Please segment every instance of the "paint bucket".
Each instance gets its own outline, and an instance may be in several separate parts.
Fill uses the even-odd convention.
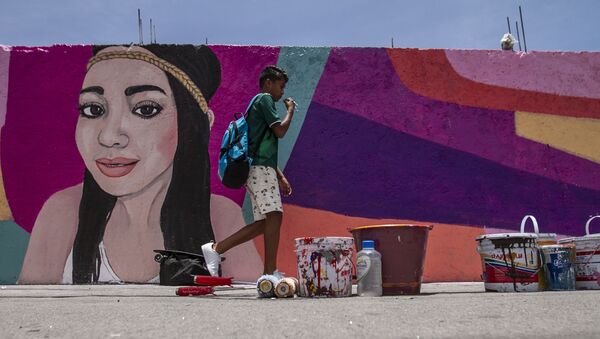
[[[575,246],[571,244],[562,244],[560,245],[546,245],[540,246],[540,253],[542,260],[542,265],[547,285],[547,290],[558,291],[575,290],[576,279],[574,266],[575,258]]]
[[[557,235],[554,233],[540,233],[538,225],[537,220],[534,216],[530,215],[526,215],[521,222],[520,232],[525,234],[525,227],[529,219],[534,227],[534,232],[537,236],[536,243],[538,247],[546,245],[553,245],[557,244]],[[539,290],[543,291],[548,289],[547,279],[545,276],[545,272],[542,266],[540,266],[540,270],[538,276]]]
[[[431,225],[389,224],[391,225],[376,225],[357,227],[349,230],[353,235],[358,251],[362,250],[362,240],[373,240],[377,251],[381,253],[382,267],[382,285],[383,295],[419,294],[420,290],[425,259],[427,242],[429,231],[434,227]]]
[[[591,221],[597,218],[600,218],[600,214],[590,218],[587,222],[585,227],[586,235],[582,237],[567,238],[559,241],[559,244],[574,244],[576,249],[575,269],[576,281],[576,289],[600,289],[600,233],[592,234],[589,233],[589,228]]]
[[[353,269],[352,257],[354,249],[354,243],[353,238],[349,237],[304,237],[306,238],[295,238],[295,244],[299,282],[299,288],[298,295],[302,297],[348,297],[352,295],[352,267]]]
[[[493,234],[483,235],[476,238],[478,242],[477,250],[481,257],[482,261],[483,273],[482,277],[484,281],[486,291],[499,292],[533,292],[539,290],[539,270],[540,266],[536,242],[537,236],[535,233],[502,233],[498,234]]]

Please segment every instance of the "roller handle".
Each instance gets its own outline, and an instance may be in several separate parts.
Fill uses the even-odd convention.
[[[527,215],[522,219],[520,231],[521,233],[525,233],[524,230],[525,230],[525,226],[527,222],[527,220],[531,219],[534,228],[534,232],[537,234],[539,234],[539,230],[537,221],[535,217],[531,215]]]
[[[586,231],[586,235],[587,235],[591,234],[589,232],[589,228],[591,221],[597,218],[600,218],[600,215],[597,215],[592,217],[586,222],[585,231]]]

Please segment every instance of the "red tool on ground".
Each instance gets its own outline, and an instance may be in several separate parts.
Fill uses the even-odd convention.
[[[216,277],[200,275],[195,275],[193,276],[194,280],[194,283],[198,285],[209,286],[231,286],[232,284],[233,277],[224,278],[222,277]]]
[[[214,293],[214,289],[210,286],[190,286],[188,287],[181,287],[177,288],[176,293],[176,295],[181,296],[195,296],[212,294]]]

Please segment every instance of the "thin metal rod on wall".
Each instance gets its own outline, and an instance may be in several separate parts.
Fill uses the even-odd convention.
[[[518,23],[520,22],[516,21],[515,23],[517,35],[517,39],[519,47],[519,51],[522,51],[520,38],[519,31]]]
[[[143,44],[143,36],[142,27],[141,16],[141,12],[139,8],[138,11],[138,25],[139,39],[139,43],[140,45]]]
[[[152,26],[153,28],[152,20],[150,17],[150,26],[149,24],[150,32],[150,43],[152,44],[154,42],[153,39],[153,33]]]
[[[521,23],[521,30],[523,37],[523,41],[524,51],[527,52],[526,40],[525,35],[524,25],[523,21],[522,12],[521,6],[519,6],[519,10]]]
[[[507,18],[508,33],[511,34],[512,34],[510,24],[509,17],[507,16],[506,20]]]

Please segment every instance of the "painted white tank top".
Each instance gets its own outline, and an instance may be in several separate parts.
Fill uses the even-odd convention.
[[[109,262],[108,258],[106,254],[106,250],[103,242],[100,242],[99,246],[99,250],[101,258],[101,262],[98,283],[118,284],[122,284],[124,283],[115,273],[112,269]],[[73,252],[72,248],[65,265],[63,273],[63,278],[62,280],[63,284],[72,284],[73,258]],[[159,276],[157,276],[147,282],[153,284],[159,284]]]

